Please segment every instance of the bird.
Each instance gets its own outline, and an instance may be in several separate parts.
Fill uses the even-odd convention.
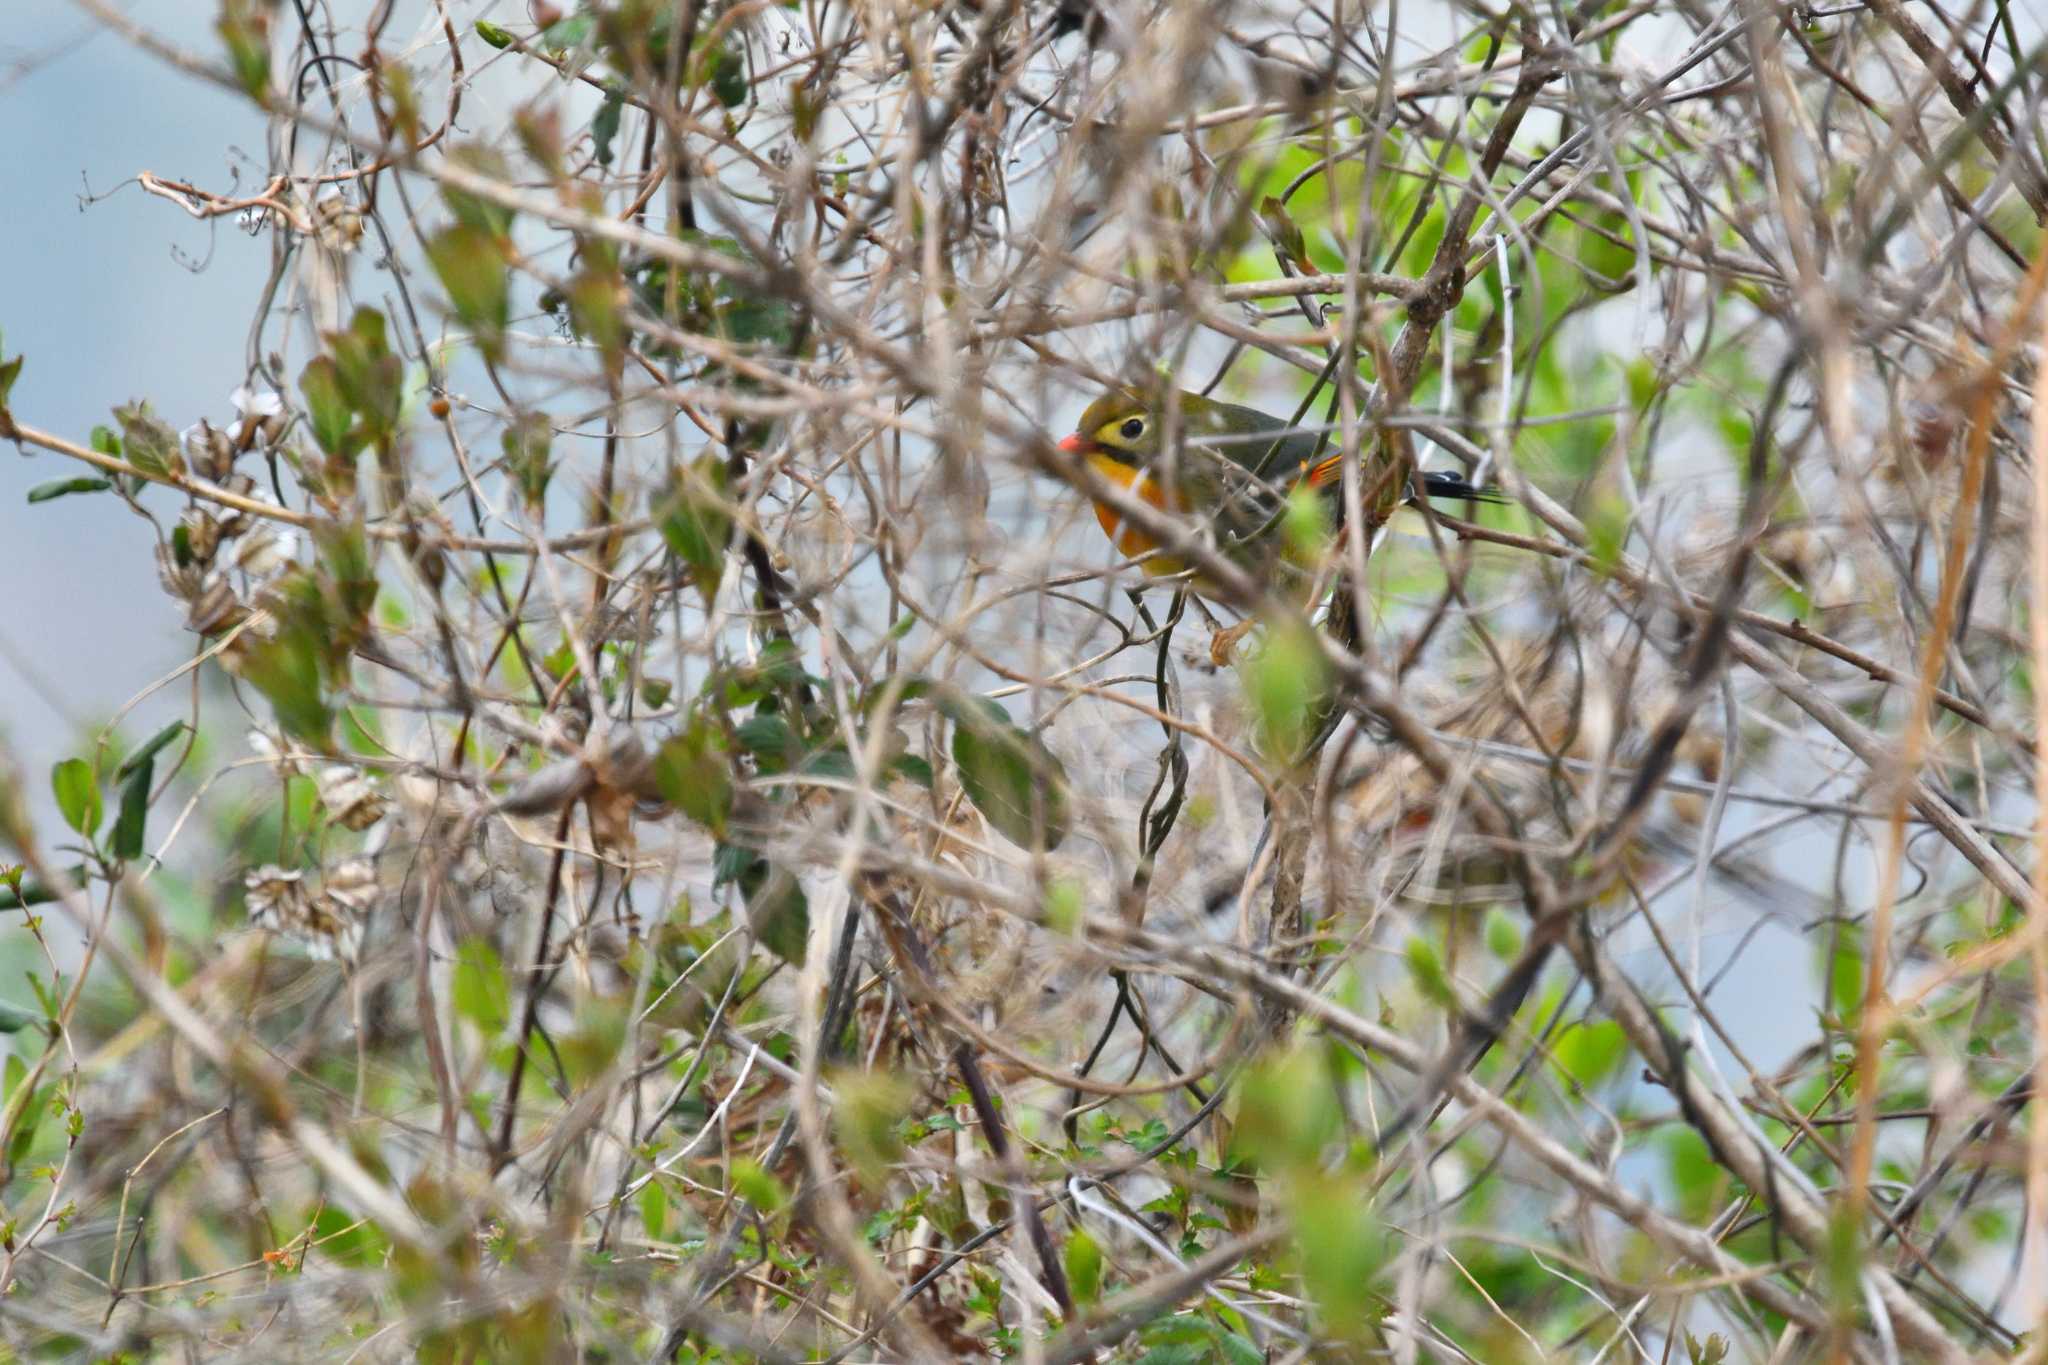
[[[1154,395],[1122,386],[1092,401],[1073,432],[1058,442],[1060,451],[1084,460],[1095,473],[1162,511],[1196,517],[1220,554],[1258,577],[1286,569],[1314,571],[1317,546],[1287,531],[1287,499],[1294,489],[1305,486],[1319,494],[1329,529],[1341,529],[1344,519],[1343,454],[1316,429],[1299,427],[1263,411],[1186,392]],[[1120,553],[1137,559],[1152,577],[1182,574],[1189,566],[1109,504],[1097,500],[1094,511],[1105,534]],[[1386,479],[1372,460],[1362,470],[1368,523],[1375,529],[1416,492],[1405,480]],[[1450,471],[1429,471],[1418,479],[1420,492],[1428,497],[1498,502],[1502,497]],[[1198,575],[1192,583],[1199,594],[1204,586]]]

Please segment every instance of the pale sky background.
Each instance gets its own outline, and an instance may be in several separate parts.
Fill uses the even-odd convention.
[[[219,424],[232,416],[228,395],[241,383],[248,321],[268,270],[270,246],[226,222],[203,224],[125,181],[141,170],[225,188],[237,146],[260,166],[266,126],[254,106],[147,56],[69,5],[41,1],[11,8],[0,46],[0,125],[8,129],[7,209],[0,219],[0,326],[6,354],[27,356],[11,405],[19,421],[81,441],[121,403],[145,396],[175,428],[207,415]],[[110,495],[68,497],[30,507],[23,496],[34,484],[82,472],[53,454],[26,457],[0,448],[0,559],[9,588],[0,607],[0,730],[42,811],[49,764],[80,749],[90,730],[137,690],[189,658],[194,644],[175,605],[157,589],[150,530]],[[216,53],[215,6],[184,0],[139,0],[129,11],[152,29],[210,57]],[[151,509],[174,516],[175,498],[145,494]],[[87,190],[108,197],[81,208]]]

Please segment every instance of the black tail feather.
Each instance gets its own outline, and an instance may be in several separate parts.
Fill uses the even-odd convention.
[[[1474,501],[1493,504],[1506,504],[1511,500],[1497,488],[1489,487],[1482,488],[1471,483],[1462,474],[1451,471],[1424,471],[1421,476],[1423,491],[1431,498]]]

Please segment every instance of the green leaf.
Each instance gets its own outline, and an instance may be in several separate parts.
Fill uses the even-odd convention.
[[[1327,665],[1313,632],[1299,622],[1290,622],[1273,629],[1261,649],[1248,659],[1242,671],[1245,687],[1259,726],[1261,744],[1269,756],[1284,762],[1295,762],[1307,742],[1315,709],[1325,692]]]
[[[4,1002],[0,1002],[0,1033],[15,1033],[25,1028],[43,1021],[43,1016]]]
[[[1341,1133],[1343,1117],[1334,1096],[1334,1080],[1320,1050],[1300,1045],[1281,1055],[1264,1059],[1246,1073],[1238,1095],[1235,1147],[1255,1160],[1261,1169],[1273,1171],[1313,1171],[1319,1168],[1322,1152]]]
[[[591,129],[595,159],[599,165],[609,167],[614,159],[613,144],[620,127],[624,104],[623,92],[614,86],[607,88],[604,98],[592,122]]]
[[[698,77],[700,83],[707,80],[715,96],[725,108],[735,108],[747,100],[749,86],[744,52],[728,36],[726,40],[700,54]]]
[[[1308,254],[1302,229],[1291,217],[1285,204],[1277,197],[1269,195],[1262,199],[1258,212],[1259,223],[1274,246],[1276,256],[1308,273],[1315,273],[1316,268]]]
[[[450,987],[452,1002],[457,1013],[475,1024],[488,1036],[497,1036],[510,1020],[510,988],[505,969],[496,951],[487,940],[478,937],[465,940],[458,949]]]
[[[709,597],[722,577],[725,552],[731,538],[732,524],[727,509],[725,468],[716,456],[706,455],[691,465],[674,470],[667,491],[657,497],[652,513],[664,540],[672,552],[689,568],[700,591]]]
[[[502,354],[505,331],[509,323],[510,294],[509,265],[500,239],[485,230],[460,222],[443,229],[427,242],[426,255],[447,293],[456,315],[473,331],[486,356],[495,360]]]
[[[986,699],[948,693],[937,704],[955,725],[951,750],[964,792],[992,826],[1020,847],[1056,848],[1069,832],[1068,781],[1060,763],[1038,738],[1015,726],[1001,706]]]
[[[1104,1257],[1099,1245],[1087,1231],[1078,1228],[1069,1236],[1063,1255],[1066,1273],[1075,1303],[1084,1307],[1100,1299]]]
[[[20,1166],[32,1147],[40,1121],[48,1111],[48,1087],[43,1087],[28,1095],[18,1111],[20,1115],[17,1127],[8,1148],[8,1161],[11,1166]],[[8,1109],[15,1109],[14,1097],[10,1096]]]
[[[313,358],[303,369],[299,381],[302,394],[305,399],[315,441],[326,454],[339,456],[345,454],[349,434],[353,421],[353,411],[344,395],[338,366],[332,357],[323,355]]]
[[[595,27],[594,17],[586,12],[568,16],[556,22],[543,32],[541,40],[545,46],[558,53],[582,46],[588,41]]]
[[[1080,928],[1085,912],[1085,895],[1083,889],[1071,880],[1062,878],[1052,881],[1046,888],[1043,921],[1047,928],[1057,934],[1072,935]]]
[[[639,1208],[645,1233],[652,1240],[658,1242],[665,1238],[669,1203],[665,1189],[660,1178],[650,1179],[642,1189],[639,1199]]]
[[[1217,1344],[1225,1365],[1265,1365],[1266,1354],[1245,1337],[1237,1333],[1226,1331],[1219,1328],[1216,1335]]]
[[[474,27],[478,37],[488,45],[496,49],[503,50],[511,47],[515,40],[511,33],[498,25],[479,20]]]
[[[627,333],[622,306],[631,300],[618,271],[590,266],[581,271],[569,282],[567,298],[573,330],[597,346],[605,357],[608,368],[615,370],[620,362]]]
[[[253,0],[224,0],[216,30],[228,49],[231,65],[244,90],[253,98],[262,100],[268,92],[270,70],[269,13]]]
[[[443,184],[443,198],[459,223],[490,238],[501,239],[506,236],[516,215],[514,211],[470,192]],[[467,171],[501,185],[510,183],[513,179],[510,164],[505,155],[495,148],[479,143],[468,143],[451,150],[450,160]]]
[[[764,1213],[773,1213],[786,1203],[788,1196],[782,1183],[773,1175],[748,1158],[737,1158],[731,1166],[731,1186],[734,1193],[754,1205],[756,1209]]]
[[[164,727],[122,761],[116,773],[116,780],[124,780],[140,765],[151,760],[166,747],[187,730],[187,723],[177,719]]]
[[[1421,993],[1435,1004],[1455,1008],[1457,1004],[1456,992],[1443,962],[1434,945],[1420,934],[1408,940],[1405,950],[1405,959],[1411,975]]]
[[[1329,503],[1320,492],[1303,483],[1289,492],[1282,520],[1282,530],[1288,555],[1293,562],[1301,564],[1320,563],[1333,541]]]
[[[17,355],[12,359],[0,363],[0,412],[5,412],[11,395],[11,391],[24,366],[25,356]]]
[[[735,299],[718,311],[719,330],[726,339],[735,343],[763,343],[777,350],[788,350],[795,337],[794,315],[788,303],[782,300],[754,295],[746,295]]]
[[[52,772],[52,788],[60,811],[70,828],[90,839],[101,824],[103,809],[99,788],[91,765],[81,758],[68,758],[54,765]]]
[[[778,863],[762,860],[740,881],[746,896],[749,925],[757,939],[779,957],[793,965],[801,965],[806,958],[810,928],[807,898],[795,875]]]
[[[1484,921],[1484,939],[1489,949],[1495,956],[1504,960],[1512,960],[1520,955],[1524,941],[1521,927],[1507,911],[1496,906],[1489,908]]]
[[[1730,1348],[1728,1340],[1717,1333],[1710,1333],[1705,1342],[1698,1341],[1688,1330],[1684,1336],[1690,1365],[1724,1365]]]
[[[366,307],[357,309],[347,329],[324,334],[335,362],[341,392],[352,409],[363,417],[371,437],[381,442],[395,433],[404,402],[405,376],[403,359],[391,352],[387,341],[387,322],[380,311]]]
[[[182,470],[182,459],[179,453],[176,433],[152,409],[147,399],[115,409],[113,414],[122,428],[124,450],[129,464],[142,473],[164,478]]]
[[[54,890],[40,882],[22,880],[17,889],[0,882],[0,910],[24,909],[55,901],[58,897]],[[88,870],[84,864],[78,864],[67,870],[67,880],[74,886],[84,885]]]
[[[1330,1330],[1340,1336],[1357,1338],[1376,1320],[1373,1283],[1385,1258],[1385,1232],[1357,1179],[1315,1172],[1292,1181],[1288,1203],[1301,1254],[1303,1279]]]
[[[801,758],[798,738],[785,717],[778,712],[763,712],[745,719],[735,728],[734,736],[740,748],[754,758],[758,770],[765,774],[785,772]]]
[[[848,1070],[833,1078],[836,1101],[831,1115],[839,1145],[854,1165],[870,1193],[879,1194],[891,1165],[902,1158],[904,1150],[900,1127],[917,1097],[916,1087],[903,1077],[890,1071]]]
[[[131,771],[126,764],[122,771],[129,773],[123,788],[116,822],[112,836],[111,854],[118,859],[133,859],[141,856],[144,849],[146,823],[155,759],[145,756]]]
[[[32,505],[68,495],[106,491],[114,486],[110,479],[94,476],[78,476],[70,478],[45,482],[32,487],[26,495],[26,501]]]
[[[578,1008],[573,1027],[561,1044],[561,1053],[565,1071],[573,1085],[584,1085],[602,1075],[617,1057],[626,1037],[629,1012],[620,1000],[601,997],[585,998]]]
[[[666,740],[657,751],[654,760],[654,779],[663,796],[682,813],[722,837],[732,807],[733,791],[731,764],[723,734],[700,715],[685,729]]]
[[[520,412],[507,426],[501,438],[506,464],[528,507],[538,509],[543,503],[554,469],[551,453],[553,426],[545,413]]]
[[[242,673],[271,703],[280,723],[287,732],[324,750],[329,745],[333,715],[323,696],[318,645],[310,630],[293,628],[270,640],[258,640],[250,649],[242,664]]]
[[[1552,1050],[1556,1065],[1565,1076],[1583,1086],[1591,1086],[1612,1076],[1625,1060],[1627,1044],[1620,1024],[1611,1020],[1593,1020],[1568,1025],[1554,1040]]]
[[[915,754],[905,753],[898,756],[889,763],[887,771],[929,791],[935,779],[933,768],[927,760]]]

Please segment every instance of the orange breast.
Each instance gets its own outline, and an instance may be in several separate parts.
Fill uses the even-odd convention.
[[[1179,510],[1168,498],[1163,487],[1138,469],[1102,454],[1093,454],[1088,457],[1091,468],[1105,479],[1127,490],[1151,506],[1167,511]],[[1115,507],[1097,501],[1093,506],[1103,531],[1121,554],[1135,558],[1156,549],[1157,542],[1138,528],[1125,525],[1123,516]],[[1170,556],[1154,555],[1143,564],[1152,575],[1168,575],[1180,572],[1184,566]]]

